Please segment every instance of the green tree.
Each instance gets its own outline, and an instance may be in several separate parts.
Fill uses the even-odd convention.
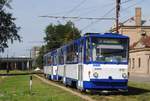
[[[12,7],[10,6],[8,0],[0,0],[0,52],[2,52],[5,50],[3,49],[8,47],[8,43],[10,42],[12,43],[15,41],[13,40],[18,40],[20,41],[21,39],[19,35],[17,34],[19,29],[21,28],[19,26],[18,28],[14,22],[16,19],[12,17],[12,14],[7,12],[6,11],[4,8],[6,6],[10,8]]]
[[[56,25],[51,24],[47,26],[45,31],[46,35],[44,38],[44,40],[46,43],[47,52],[48,51],[50,51],[60,47],[61,46],[71,41],[80,37],[81,37],[80,33],[81,33],[74,25],[71,21],[69,21],[64,25],[60,24]]]
[[[39,55],[36,60],[36,64],[35,67],[39,67],[42,68],[43,66],[43,56],[45,52],[45,46],[42,46],[39,51]]]
[[[51,24],[46,27],[45,32],[46,36],[44,38],[45,43],[46,41],[46,45],[41,47],[41,49],[39,55],[36,60],[36,62],[37,66],[42,67],[43,67],[43,57],[46,52],[51,51],[58,48],[63,45],[71,41],[80,37],[81,37],[80,33],[81,33],[74,25],[70,20],[69,22],[68,22],[65,24],[64,25],[62,24],[55,25]]]

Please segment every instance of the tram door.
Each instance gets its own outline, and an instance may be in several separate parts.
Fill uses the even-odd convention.
[[[82,87],[83,75],[83,66],[82,65],[78,65],[78,87]]]
[[[51,73],[51,79],[54,80],[54,69],[55,65],[54,67],[55,63],[55,58],[54,54],[50,57],[52,58],[52,62]]]
[[[64,53],[64,63],[63,76],[63,82],[65,85],[66,81],[66,53]]]
[[[51,78],[53,81],[53,70],[54,60],[52,55],[51,57],[52,61],[51,70]]]
[[[83,51],[84,49],[83,40],[82,40],[79,45],[79,49],[78,60],[78,87],[80,90],[83,86]]]

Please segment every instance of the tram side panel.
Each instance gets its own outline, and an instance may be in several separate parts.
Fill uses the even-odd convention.
[[[78,79],[78,64],[67,64],[65,67],[65,82],[66,84],[71,86],[73,82],[74,83],[77,83]]]
[[[51,66],[44,66],[44,72],[45,76],[49,79],[51,79]]]
[[[45,66],[43,67],[45,76],[47,75],[47,66]]]
[[[50,72],[51,70],[51,79],[53,80],[57,80],[57,68],[59,68],[55,65],[56,66],[52,66]]]
[[[58,68],[58,80],[62,80],[64,76],[64,65],[59,65]]]

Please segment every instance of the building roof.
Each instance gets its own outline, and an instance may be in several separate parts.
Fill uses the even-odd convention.
[[[132,44],[130,47],[131,51],[132,49],[136,49],[139,48],[137,49],[142,48],[150,48],[150,36],[144,35],[146,36],[142,36],[140,40]]]
[[[135,17],[132,17],[130,18],[121,24],[124,26],[135,26],[136,25],[135,21]],[[149,17],[142,19],[142,24],[141,22],[142,25],[140,26],[150,26],[150,17],[148,18]]]

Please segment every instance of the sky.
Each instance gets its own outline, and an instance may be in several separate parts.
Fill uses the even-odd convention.
[[[58,23],[64,24],[68,21],[70,20],[74,22],[76,27],[80,30],[81,30],[83,34],[87,32],[96,32],[103,33],[108,31],[114,23],[114,21],[112,20],[94,20],[66,19],[55,19],[45,18],[39,17],[44,15],[53,16],[67,16],[86,17],[90,17],[99,18],[104,17],[111,18],[115,17],[115,1],[117,0],[11,0],[13,1],[9,4],[12,6],[12,9],[5,8],[7,12],[11,12],[16,19],[15,23],[16,23],[17,26],[22,27],[21,28],[18,33],[22,38],[22,42],[17,42],[17,41],[12,44],[9,44],[9,48],[5,49],[5,53],[0,53],[0,55],[6,57],[8,53],[9,58],[10,57],[27,56],[29,56],[30,52],[30,49],[34,46],[40,46],[45,43],[43,43],[43,38],[45,35],[44,31],[47,25],[51,24],[60,24]],[[121,8],[120,13],[120,21],[122,22],[131,17],[135,15],[134,14],[135,7],[141,7],[143,16],[150,17],[149,8],[150,0],[122,0]]]

